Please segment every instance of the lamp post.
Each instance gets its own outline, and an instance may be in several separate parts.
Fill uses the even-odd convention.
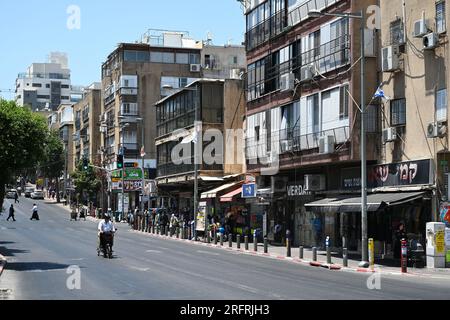
[[[366,110],[365,101],[366,97],[365,92],[365,13],[362,8],[359,14],[349,13],[328,13],[317,10],[310,10],[308,14],[309,17],[317,17],[324,16],[341,17],[355,19],[359,19],[360,23],[361,39],[360,38],[361,61],[360,89],[361,93],[360,111],[361,113],[361,141],[360,145],[361,149],[361,212],[362,216],[361,220],[362,246],[362,257],[360,267],[365,267],[366,269],[369,265],[368,258],[368,224],[367,201],[367,173],[366,150],[366,140],[365,117]]]

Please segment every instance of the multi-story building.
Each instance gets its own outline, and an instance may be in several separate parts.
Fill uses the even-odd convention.
[[[121,43],[108,57],[102,68],[103,105],[102,110],[102,121],[104,125],[103,149],[104,153],[104,164],[111,170],[116,169],[117,156],[122,148],[125,158],[125,162],[137,162],[141,167],[141,148],[144,143],[145,158],[144,163],[146,171],[156,169],[156,150],[155,146],[156,130],[156,116],[154,104],[162,98],[170,95],[196,80],[202,77],[203,71],[201,58],[203,43],[189,38],[189,33],[157,30],[150,30],[143,36],[141,43]],[[242,66],[242,57],[231,60],[228,56],[237,56],[236,49],[229,47],[218,51],[224,59],[221,65],[222,70],[237,69]],[[130,193],[130,207],[139,206],[139,193],[134,191]],[[223,50],[230,53],[224,55]]]
[[[357,13],[378,2],[374,0],[336,0],[330,1],[302,0],[293,1],[277,0],[262,1],[247,1],[246,13],[247,25],[246,42],[248,66],[247,80],[246,141],[247,172],[255,175],[259,194],[252,202],[251,211],[260,213],[265,222],[264,234],[273,242],[283,243],[288,229],[295,244],[324,246],[325,237],[329,236],[333,246],[341,246],[342,225],[353,229],[347,234],[349,249],[357,250],[360,246],[361,219],[360,206],[353,209],[356,213],[346,217],[335,208],[323,209],[319,206],[306,206],[311,202],[325,198],[333,198],[337,195],[358,197],[358,190],[345,191],[343,187],[346,181],[342,179],[347,170],[360,170],[360,117],[359,107],[361,103],[360,70],[361,35],[360,20],[327,16],[315,18],[308,14],[311,10],[333,13]],[[367,155],[368,164],[376,163],[380,150],[379,108],[371,99],[378,86],[375,31],[366,29],[365,52],[366,56],[365,91],[367,99],[362,103],[367,106]]]
[[[384,240],[390,245],[390,236],[401,222],[405,223],[407,232],[414,235],[424,244],[426,239],[425,228],[426,222],[439,221],[439,208],[449,200],[448,179],[450,155],[448,151],[448,71],[449,61],[446,22],[448,18],[447,1],[394,1],[380,0],[381,12],[381,77],[384,92],[387,98],[381,101],[383,132],[380,160],[381,165],[374,168],[376,171],[369,175],[369,188],[371,184],[379,190],[394,190],[406,192],[416,192],[420,195],[417,200],[387,212],[386,218],[388,223],[379,226],[376,231],[387,235]]]
[[[224,177],[231,175],[243,173],[244,156],[240,157],[239,151],[243,151],[242,136],[239,144],[237,138],[242,131],[243,125],[242,115],[245,111],[245,99],[243,99],[243,81],[230,79],[199,79],[180,91],[169,96],[156,103],[157,123],[156,127],[157,131],[156,145],[157,149],[157,179],[158,191],[161,201],[160,206],[181,209],[186,209],[192,213],[193,206],[195,171],[194,158],[196,154],[194,148],[200,144],[204,147],[197,147],[197,177],[199,191],[198,196],[203,192],[225,182]]]
[[[245,47],[240,45],[233,45],[217,46],[206,43],[203,46],[201,53],[201,61],[203,77],[205,78],[220,79],[226,79],[230,78],[237,79],[241,78],[245,74],[246,68],[246,62]]]
[[[80,160],[84,158],[88,159],[90,163],[101,164],[101,138],[99,117],[101,113],[101,83],[94,83],[85,89],[82,100],[81,100],[73,106],[74,119],[74,135],[73,162],[74,168],[78,164]]]
[[[33,63],[27,70],[27,72],[19,74],[16,83],[16,101],[20,106],[29,105],[33,111],[40,111],[45,110],[56,111],[60,104],[68,104],[72,102],[76,102],[79,97],[80,91],[80,87],[71,87],[71,82],[70,71],[67,64],[67,56],[56,53],[51,53],[49,59],[49,63]]]

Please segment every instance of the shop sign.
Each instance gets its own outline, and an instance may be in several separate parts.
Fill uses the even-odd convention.
[[[450,228],[450,208],[449,203],[445,202],[441,204],[440,209],[440,214],[441,222],[445,223],[446,227]]]
[[[142,174],[142,169],[140,168],[125,168],[124,179],[129,180],[141,180],[143,179]],[[111,172],[112,181],[119,179],[122,179],[122,170],[116,170]]]
[[[310,196],[311,194],[309,191],[305,190],[305,189],[304,185],[288,185],[287,188],[287,193],[288,197],[293,197]]]
[[[443,230],[438,230],[440,231],[436,231],[435,237],[436,251],[437,254],[445,254],[445,231]]]
[[[450,228],[446,228],[445,233],[445,245],[448,247],[450,247]]]
[[[434,180],[433,168],[431,160],[418,160],[399,163],[394,163],[383,165],[368,166],[367,171],[367,184],[368,188],[392,187],[426,185],[434,184]],[[342,169],[341,185],[343,189],[356,189],[361,187],[361,170],[358,168]]]
[[[242,188],[242,198],[255,198],[256,196],[256,184],[254,183],[250,183],[252,184],[244,184]]]

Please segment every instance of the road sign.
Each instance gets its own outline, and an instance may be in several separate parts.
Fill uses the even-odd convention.
[[[256,196],[256,184],[254,183],[250,184],[244,184],[242,190],[242,198],[255,198]]]
[[[139,166],[139,164],[135,162],[131,163],[125,163],[125,168],[138,168]]]

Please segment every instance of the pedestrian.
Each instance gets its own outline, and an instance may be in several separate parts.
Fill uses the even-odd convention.
[[[12,203],[9,211],[9,215],[7,219],[8,222],[11,217],[15,223],[15,220],[16,222],[14,214],[15,212],[13,205]]]
[[[14,200],[15,198],[15,203],[19,203],[18,197],[18,193],[16,192],[15,191]]]
[[[38,213],[38,209],[36,204],[33,204],[32,213],[32,218],[31,216],[30,220],[35,220],[39,221],[40,219]]]

